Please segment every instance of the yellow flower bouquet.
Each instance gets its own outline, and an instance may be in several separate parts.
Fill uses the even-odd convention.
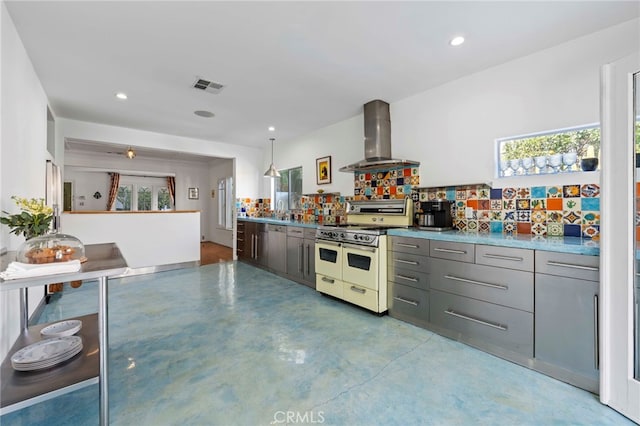
[[[34,237],[46,234],[49,230],[53,217],[53,209],[45,204],[44,199],[40,198],[39,199],[33,198],[30,199],[12,196],[11,197],[22,212],[12,215],[4,211],[5,217],[0,217],[0,223],[7,225],[11,228],[10,233],[17,235],[23,235],[27,240]]]

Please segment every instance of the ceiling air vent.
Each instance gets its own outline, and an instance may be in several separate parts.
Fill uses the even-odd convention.
[[[194,88],[197,89],[209,92],[214,94],[218,94],[224,87],[221,83],[214,82],[200,78],[197,78],[193,85]]]

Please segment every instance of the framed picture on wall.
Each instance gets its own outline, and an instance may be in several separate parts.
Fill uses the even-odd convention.
[[[316,176],[318,185],[331,183],[331,156],[325,156],[327,157],[318,158],[316,161]]]
[[[199,199],[199,191],[197,187],[195,188],[188,188],[188,199],[196,200]]]

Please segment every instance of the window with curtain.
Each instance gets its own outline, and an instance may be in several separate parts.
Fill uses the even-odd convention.
[[[113,210],[120,211],[143,211],[170,210],[174,208],[169,190],[167,186],[167,179],[163,177],[121,176]]]

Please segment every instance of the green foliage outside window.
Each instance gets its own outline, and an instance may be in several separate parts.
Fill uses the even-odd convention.
[[[152,204],[152,192],[151,188],[142,186],[138,188],[138,211],[146,211],[151,210]]]
[[[131,186],[120,186],[118,190],[116,197],[116,210],[121,211],[131,211]]]
[[[167,188],[160,188],[158,191],[158,196],[157,194],[158,200],[158,210],[169,210],[171,207],[171,200],[169,192]]]
[[[500,159],[505,160],[518,159],[549,155],[559,153],[564,153],[575,151],[580,159],[587,156],[587,146],[592,146],[597,157],[600,149],[600,127],[590,128],[530,137],[505,141],[501,142],[500,147]]]

